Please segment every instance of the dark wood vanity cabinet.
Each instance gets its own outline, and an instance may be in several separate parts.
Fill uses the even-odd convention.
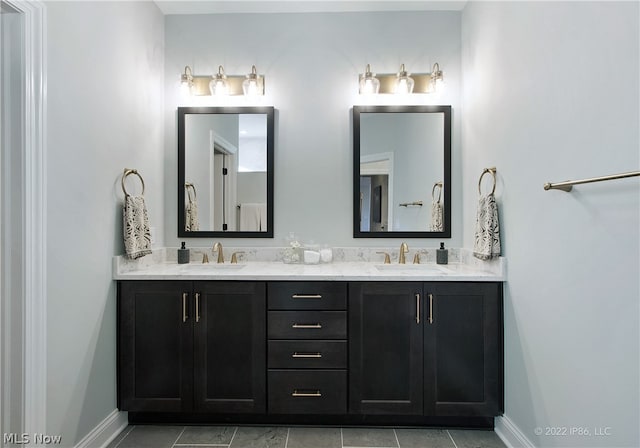
[[[266,408],[266,322],[266,286],[264,282],[124,281],[119,283],[118,310],[118,409],[139,412],[265,413]]]
[[[488,425],[503,411],[503,313],[502,284],[497,282],[277,281],[119,281],[118,286],[118,408],[129,411],[129,419],[151,422],[161,412],[175,419],[198,417],[203,422],[255,413],[250,422],[279,422],[308,418],[301,423],[351,423],[392,422],[448,424],[449,419],[480,419]]]
[[[265,371],[266,361],[265,336],[266,332],[265,313],[266,293],[265,282],[193,282],[194,299],[197,307],[194,328],[194,410],[201,412],[226,413],[264,413],[266,408],[266,386]]]
[[[452,416],[497,416],[503,412],[503,308],[502,287],[501,283],[479,282],[475,283],[433,282],[424,284],[424,329],[425,415]]]
[[[363,414],[419,414],[427,416],[498,416],[503,410],[503,372],[502,293],[500,283],[461,283],[365,282],[350,284],[349,297],[350,358],[349,371],[350,412]]]
[[[268,412],[272,414],[347,414],[347,285],[343,282],[270,282],[268,286]]]
[[[351,413],[360,414],[418,415],[423,413],[423,326],[420,321],[422,314],[416,298],[422,293],[422,284],[411,282],[358,282],[349,284],[349,408]]]
[[[118,306],[118,406],[120,410],[177,412],[190,410],[193,406],[193,327],[191,319],[193,304],[191,300],[187,300],[191,292],[191,283],[182,281],[127,281],[119,283]]]

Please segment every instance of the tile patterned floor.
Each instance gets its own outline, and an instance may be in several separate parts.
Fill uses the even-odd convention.
[[[473,430],[454,430],[401,428],[342,428],[320,427],[294,427],[196,426],[129,426],[110,443],[108,448],[198,448],[215,447],[238,448],[505,448],[504,444],[493,431]]]

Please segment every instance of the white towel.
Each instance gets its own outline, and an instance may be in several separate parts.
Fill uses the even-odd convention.
[[[501,250],[497,203],[493,194],[489,194],[480,196],[477,212],[475,232],[475,240],[473,254],[475,257],[483,260],[489,260],[500,256]]]
[[[240,231],[261,231],[261,206],[265,204],[255,203],[245,203],[241,204],[240,211]]]
[[[143,196],[136,196],[126,195],[123,210],[123,229],[125,249],[128,257],[132,259],[136,259],[151,253],[151,237],[147,211]]]
[[[443,209],[442,204],[438,201],[433,201],[431,209],[431,231],[441,232],[444,230],[443,221]]]
[[[264,203],[260,203],[259,205],[260,217],[260,231],[264,231],[263,232],[267,231],[267,211],[266,204]]]
[[[185,231],[200,231],[199,226],[198,209],[197,202],[194,200],[189,199],[189,200],[185,208]]]

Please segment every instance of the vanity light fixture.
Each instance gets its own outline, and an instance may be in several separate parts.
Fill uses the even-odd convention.
[[[409,94],[413,92],[414,84],[415,84],[414,80],[410,77],[408,73],[405,69],[405,65],[401,63],[400,70],[397,74],[395,85],[395,94]]]
[[[371,72],[369,63],[367,65],[366,72],[359,75],[359,93],[363,95],[376,93],[383,94],[422,94],[433,93],[441,90],[443,82],[443,73],[437,61],[433,66],[431,73],[417,73],[409,74],[405,68],[405,64],[401,64],[400,69],[397,73],[375,74]]]
[[[367,64],[365,74],[359,76],[359,94],[378,94],[380,87],[380,81],[376,78],[376,74],[371,72],[370,64]]]
[[[244,96],[249,97],[262,96],[265,92],[265,82],[264,75],[259,75],[254,64],[251,71],[248,75],[227,75],[222,65],[219,65],[217,74],[211,75],[193,75],[190,66],[185,67],[185,73],[181,75],[181,89],[186,95],[203,96],[214,96],[218,97],[227,96]]]
[[[191,94],[194,83],[194,79],[193,77],[191,68],[189,66],[185,66],[184,72],[181,76],[181,80],[180,89],[183,96],[187,96]]]
[[[435,92],[442,91],[444,84],[443,74],[437,61],[433,66],[432,71],[430,75],[431,80],[430,81],[430,93]]]
[[[221,64],[218,69],[218,74],[212,75],[212,79],[209,84],[209,89],[212,96],[227,96],[228,92],[227,78],[225,74],[224,69]]]
[[[264,83],[261,78],[257,73],[256,65],[252,65],[252,73],[248,74],[242,84],[243,92],[245,96],[253,96],[264,95]]]

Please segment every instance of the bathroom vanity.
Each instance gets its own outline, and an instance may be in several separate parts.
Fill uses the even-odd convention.
[[[347,262],[313,266],[290,266],[279,263],[248,263],[240,267],[208,265],[178,266],[170,261],[127,272],[115,272],[118,283],[118,408],[129,412],[129,422],[207,422],[341,424],[400,424],[493,427],[493,418],[503,412],[503,321],[502,274],[483,271],[459,264],[436,269],[436,265],[420,267]]]

